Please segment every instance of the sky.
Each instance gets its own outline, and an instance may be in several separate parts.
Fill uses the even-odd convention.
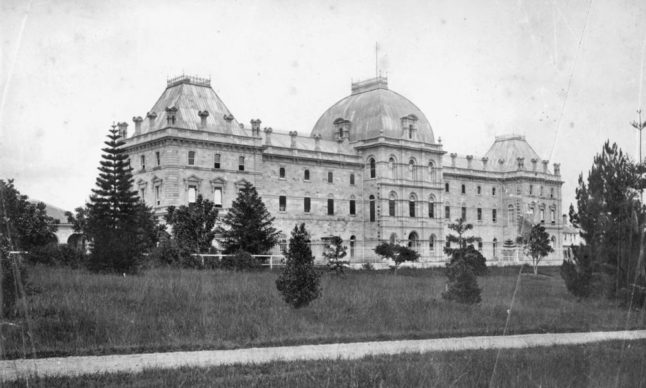
[[[376,76],[376,68],[389,78],[389,88],[409,98],[424,112],[448,153],[484,155],[498,134],[522,133],[542,158],[561,164],[564,212],[573,200],[579,174],[587,172],[606,139],[616,143],[633,158],[638,160],[639,136],[630,123],[638,119],[637,108],[644,107],[643,72],[646,43],[646,4],[643,0],[493,1],[439,0],[370,1],[366,0],[321,1],[283,0],[249,1],[93,1],[1,0],[0,5],[0,179],[12,178],[22,193],[68,210],[83,205],[94,186],[104,139],[112,122],[131,121],[133,116],[145,116],[166,87],[166,79],[183,73],[211,78],[213,88],[241,123],[260,117],[263,126],[308,135],[318,118],[329,106],[349,94],[351,82]]]

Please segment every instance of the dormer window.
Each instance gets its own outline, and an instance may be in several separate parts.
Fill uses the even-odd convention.
[[[403,133],[403,137],[407,137],[409,139],[416,139],[417,125],[418,118],[414,114],[410,114],[410,115],[402,117],[401,121]]]
[[[334,124],[337,135],[337,139],[347,139],[349,138],[349,134],[351,127],[351,122],[348,120],[342,118],[338,118],[332,123]]]
[[[178,108],[174,106],[166,108],[166,114],[167,124],[170,125],[174,125],[176,121],[176,114],[178,110]]]

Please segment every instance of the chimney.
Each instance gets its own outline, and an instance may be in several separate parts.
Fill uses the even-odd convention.
[[[467,162],[467,167],[468,169],[472,169],[472,165],[473,155],[468,155],[466,156]]]
[[[315,149],[316,151],[320,151],[320,143],[321,137],[322,137],[320,133],[314,135],[315,143]]]
[[[252,135],[257,136],[259,136],[260,132],[260,128],[261,120],[259,119],[253,119],[250,121],[252,128]]]
[[[518,157],[517,160],[518,170],[524,170],[524,157]]]
[[[482,161],[483,169],[484,170],[486,171],[487,169],[488,158],[486,157],[484,157],[480,160]]]
[[[147,113],[147,117],[149,121],[149,128],[152,129],[153,124],[157,116],[157,114],[153,111],[151,111]]]
[[[534,158],[531,159],[531,160],[533,171],[536,172],[537,170],[537,165],[538,159]]]
[[[554,171],[554,175],[559,176],[560,176],[560,164],[558,163],[554,163],[553,165]]]
[[[135,135],[138,135],[141,131],[141,124],[143,120],[141,116],[135,116],[137,117],[133,117],[132,119],[135,125]]]
[[[451,160],[451,167],[456,167],[456,161],[457,153],[452,153],[450,154]]]
[[[296,148],[296,141],[297,131],[290,131],[289,133],[290,139],[291,137],[290,147],[292,148]]]
[[[265,135],[265,144],[267,145],[271,145],[271,134],[273,131],[271,127],[265,127],[263,131],[264,131]]]
[[[120,122],[118,124],[117,122],[118,129],[119,136],[123,138],[121,139],[126,139],[127,137],[127,130],[128,124],[125,122]]]
[[[543,168],[543,173],[547,173],[548,171],[548,167],[549,161],[547,160],[542,160]]]
[[[205,110],[206,111],[198,111],[198,116],[199,116],[201,120],[200,125],[201,128],[205,128],[207,124],[207,117],[209,116],[209,112]]]
[[[235,117],[231,114],[225,114],[224,116],[223,114],[223,118],[227,123],[231,123],[234,118]]]

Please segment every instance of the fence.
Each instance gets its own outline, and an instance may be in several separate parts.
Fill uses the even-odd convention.
[[[270,267],[271,270],[275,266],[280,266],[284,265],[285,261],[284,255],[252,255],[252,257],[259,259],[262,263],[261,265]],[[207,260],[210,261],[216,260],[221,261],[223,257],[231,257],[236,255],[218,254],[192,254],[191,256],[200,258],[202,266],[204,266]]]

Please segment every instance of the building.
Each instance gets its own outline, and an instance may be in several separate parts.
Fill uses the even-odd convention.
[[[479,246],[488,261],[500,265],[516,263],[525,259],[515,243],[517,237],[530,223],[543,222],[552,239],[556,253],[545,259],[544,263],[559,263],[562,259],[562,224],[557,214],[561,214],[561,182],[558,163],[550,170],[549,162],[540,158],[523,137],[515,135],[498,137],[484,156],[447,154],[423,112],[407,99],[388,88],[387,78],[381,77],[351,84],[351,93],[325,111],[310,131],[282,133],[262,126],[259,119],[251,120],[249,126],[239,123],[211,87],[209,79],[181,76],[167,81],[166,89],[145,117],[133,116],[134,132],[128,137],[128,123],[118,123],[121,133],[126,137],[137,190],[142,198],[161,216],[169,205],[189,204],[199,195],[212,200],[226,212],[242,183],[248,181],[255,185],[286,240],[295,224],[305,222],[312,236],[314,255],[320,259],[322,246],[330,236],[340,235],[349,247],[349,255],[354,262],[377,261],[373,249],[381,240],[407,244],[420,252],[422,265],[442,265],[446,260],[443,250],[449,223],[460,217],[475,225],[474,234],[483,238]]]

